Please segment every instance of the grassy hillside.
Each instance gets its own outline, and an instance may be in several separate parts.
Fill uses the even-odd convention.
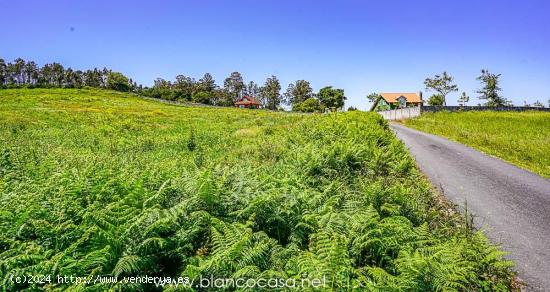
[[[143,276],[189,277],[191,281],[206,277],[266,279],[325,279],[328,289],[363,287],[373,290],[506,290],[510,288],[509,263],[501,260],[501,252],[489,244],[481,232],[473,233],[432,191],[414,166],[412,158],[378,115],[358,112],[326,115],[298,115],[255,110],[179,107],[144,100],[116,92],[92,90],[22,90],[0,90],[0,285],[8,290],[43,287],[49,289],[73,287],[99,291],[109,288],[155,289],[154,285],[95,283],[58,283],[57,276]],[[43,283],[16,283],[13,276],[53,275]]]
[[[427,132],[443,136],[503,159],[523,168],[539,174],[550,179],[550,113],[546,112],[465,112],[459,113],[439,112],[425,114],[418,118],[404,121],[405,125]]]

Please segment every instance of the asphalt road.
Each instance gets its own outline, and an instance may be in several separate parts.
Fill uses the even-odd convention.
[[[515,262],[515,269],[522,280],[526,282],[528,291],[550,291],[550,180],[537,175],[458,143],[453,142],[441,137],[425,133],[392,123],[391,127],[410,150],[415,157],[419,167],[427,176],[434,186],[440,189],[447,198],[462,209],[467,201],[468,210],[474,215],[474,221],[478,228],[484,229],[487,235],[494,243],[501,244],[503,249],[510,253],[507,257]]]

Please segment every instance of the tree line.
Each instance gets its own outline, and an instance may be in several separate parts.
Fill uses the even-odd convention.
[[[55,62],[46,64],[40,68],[35,61],[26,61],[20,58],[15,59],[13,62],[6,63],[5,60],[0,58],[0,88],[16,88],[20,87],[35,88],[48,88],[52,87],[67,88],[79,88],[84,87],[103,88],[107,88],[120,91],[132,91],[140,88],[135,81],[126,77],[122,74],[106,68],[100,69],[96,68],[83,71],[81,70],[74,70],[70,67],[66,68],[61,64]]]
[[[281,93],[281,83],[275,75],[268,77],[262,85],[253,81],[245,82],[241,72],[232,72],[223,82],[223,86],[218,86],[211,74],[206,73],[198,81],[191,77],[178,74],[173,82],[160,78],[155,79],[153,87],[142,89],[142,95],[169,100],[179,100],[221,106],[232,106],[246,95],[252,97],[261,103],[262,107],[274,110],[280,109],[284,105],[290,105],[293,111],[308,112],[319,112],[329,108],[342,109],[346,98],[343,89],[337,89],[327,85],[316,94],[307,80],[298,80],[290,84],[284,93]]]
[[[96,68],[87,70],[74,70],[59,63],[48,63],[41,67],[34,61],[26,61],[18,57],[12,62],[6,63],[4,59],[0,59],[0,88],[48,88],[52,87],[65,88],[80,88],[85,87],[113,89],[119,91],[134,92],[145,96],[169,100],[191,102],[220,106],[231,106],[245,96],[250,96],[259,101],[265,109],[278,110],[284,105],[290,106],[293,111],[308,112],[320,112],[326,109],[343,109],[345,98],[344,90],[326,86],[315,93],[307,80],[299,80],[290,84],[284,93],[281,93],[281,84],[278,78],[273,75],[266,79],[263,84],[258,84],[253,81],[246,83],[240,72],[233,72],[224,80],[222,86],[218,85],[210,73],[206,73],[198,80],[192,77],[181,75],[176,76],[174,82],[157,77],[152,87],[145,87],[120,73],[106,68],[100,69]]]

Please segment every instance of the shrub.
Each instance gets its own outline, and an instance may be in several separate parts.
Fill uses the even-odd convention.
[[[313,112],[317,112],[321,111],[321,106],[318,100],[314,98],[308,98],[303,102],[294,104],[292,110],[294,111],[309,112],[309,113]]]
[[[438,94],[433,94],[428,100],[428,105],[435,106],[442,106],[444,103],[444,99],[442,95]]]
[[[116,72],[110,72],[107,77],[107,88],[118,91],[126,92],[131,90],[131,86],[127,77],[125,77],[122,73]]]
[[[205,104],[210,104],[210,95],[208,92],[200,91],[193,94],[193,102]]]

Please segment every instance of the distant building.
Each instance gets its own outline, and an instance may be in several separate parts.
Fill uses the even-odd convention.
[[[415,93],[380,93],[380,98],[375,101],[370,110],[387,110],[391,109],[409,107],[421,105],[423,103],[422,98],[422,92],[419,92],[419,94]]]
[[[250,96],[243,96],[240,100],[235,103],[235,107],[242,108],[248,108],[252,109],[259,108],[261,107],[261,103]]]

